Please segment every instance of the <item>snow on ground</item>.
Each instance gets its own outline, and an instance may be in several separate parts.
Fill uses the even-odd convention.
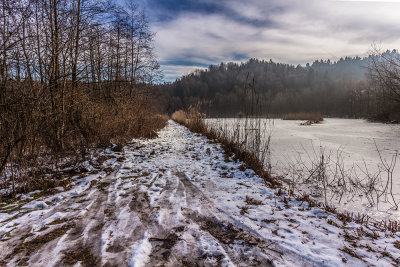
[[[302,121],[274,119],[264,119],[260,122],[266,138],[271,134],[271,162],[273,175],[283,177],[289,180],[293,178],[292,172],[287,170],[294,168],[301,169],[299,160],[309,168],[311,163],[320,161],[321,150],[325,152],[325,159],[331,163],[329,172],[333,179],[336,168],[343,164],[343,172],[354,180],[359,179],[366,179],[366,173],[372,176],[380,174],[384,186],[388,175],[382,165],[381,158],[390,165],[394,156],[400,153],[400,125],[369,122],[365,120],[359,119],[325,118],[323,122],[307,126],[301,126]],[[349,194],[329,196],[330,204],[338,207],[342,210],[356,213],[363,209],[371,217],[378,220],[385,219],[400,220],[400,210],[394,210],[392,201],[385,201],[382,196],[378,205],[371,206],[364,194]],[[233,132],[236,128],[237,119],[207,119],[208,124],[213,127],[227,127]],[[396,200],[400,200],[400,164],[397,156],[397,163],[393,169],[393,190]],[[299,194],[304,193],[323,196],[322,192],[309,184],[302,185],[298,180],[296,190]],[[306,170],[303,176],[307,176]],[[323,201],[322,196],[318,200]]]
[[[151,140],[134,140],[119,153],[108,150],[102,155],[109,158],[99,168],[75,178],[72,186],[64,191],[51,196],[23,198],[18,202],[1,206],[0,214],[0,265],[11,266],[19,265],[40,266],[70,266],[78,264],[82,266],[274,266],[394,266],[400,262],[400,233],[385,232],[341,220],[335,215],[318,208],[310,208],[307,203],[290,198],[285,192],[268,188],[251,170],[240,171],[241,162],[226,161],[221,147],[201,136],[191,133],[184,127],[170,121],[167,127],[160,132],[158,138]]]

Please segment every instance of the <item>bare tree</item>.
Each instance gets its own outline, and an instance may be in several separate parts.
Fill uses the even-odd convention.
[[[373,83],[377,100],[377,116],[385,117],[381,119],[389,120],[394,119],[399,120],[400,104],[400,56],[397,50],[381,52],[378,48],[374,47],[372,51],[372,55],[370,56],[369,77]]]
[[[146,16],[132,3],[125,7],[111,1],[102,0],[0,0],[0,182],[0,186],[8,187],[11,179],[15,192],[15,177],[22,177],[24,166],[32,171],[39,158],[44,162],[46,155],[61,157],[67,153],[92,144],[105,144],[113,140],[151,133],[151,128],[146,121],[149,117],[150,103],[147,97],[133,89],[137,87],[148,88],[143,82],[153,80],[154,71],[159,68],[152,49],[153,36],[148,25]],[[57,163],[53,158],[49,164]],[[5,175],[10,172],[12,176]]]

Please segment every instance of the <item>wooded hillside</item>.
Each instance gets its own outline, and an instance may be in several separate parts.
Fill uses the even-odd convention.
[[[355,118],[380,116],[387,120],[394,119],[393,114],[398,111],[398,106],[394,107],[390,106],[388,101],[377,88],[381,88],[381,84],[374,82],[370,74],[375,69],[371,65],[372,60],[383,56],[398,55],[397,51],[388,51],[380,55],[370,56],[365,58],[355,57],[347,57],[336,62],[319,60],[305,66],[298,66],[270,61],[251,59],[244,63],[222,63],[217,66],[211,66],[206,70],[198,70],[171,83],[161,86],[168,91],[169,101],[169,112],[179,108],[185,108],[199,101],[204,102],[203,109],[211,116],[234,116],[241,112],[245,101],[258,101],[262,103],[264,115],[279,115],[295,112],[320,112],[328,116],[350,117]],[[245,88],[252,88],[252,92],[246,92]],[[253,93],[254,97],[248,96]]]

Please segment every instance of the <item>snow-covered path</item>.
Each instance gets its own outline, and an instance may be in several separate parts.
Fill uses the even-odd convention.
[[[0,215],[0,265],[12,266],[25,264],[31,266],[70,266],[79,263],[83,266],[314,266],[391,266],[399,263],[400,251],[400,239],[398,235],[376,231],[345,220],[339,220],[336,215],[328,213],[318,208],[309,208],[307,203],[291,199],[283,191],[270,189],[250,170],[243,170],[242,162],[235,162],[225,156],[219,145],[190,132],[184,127],[170,121],[167,127],[160,132],[158,138],[151,140],[135,140],[119,152],[106,151],[103,155],[107,160],[86,176],[76,177],[71,188],[51,196],[40,196],[3,206]]]

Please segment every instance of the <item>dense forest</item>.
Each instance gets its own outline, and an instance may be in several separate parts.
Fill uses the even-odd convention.
[[[251,59],[244,63],[223,63],[211,66],[205,70],[198,70],[171,83],[161,85],[167,92],[169,100],[168,112],[170,112],[179,108],[186,108],[198,102],[202,102],[204,111],[210,116],[235,116],[242,111],[242,108],[246,101],[255,101],[262,106],[264,115],[280,116],[285,113],[298,112],[319,112],[327,116],[333,116],[357,118],[363,117],[376,118],[383,120],[398,120],[399,109],[398,102],[392,100],[396,97],[391,97],[380,89],[384,85],[375,78],[383,76],[379,70],[391,60],[395,63],[399,55],[396,50],[393,50],[363,58],[357,57],[345,57],[335,62],[319,60],[305,66],[298,66],[270,61]]]

